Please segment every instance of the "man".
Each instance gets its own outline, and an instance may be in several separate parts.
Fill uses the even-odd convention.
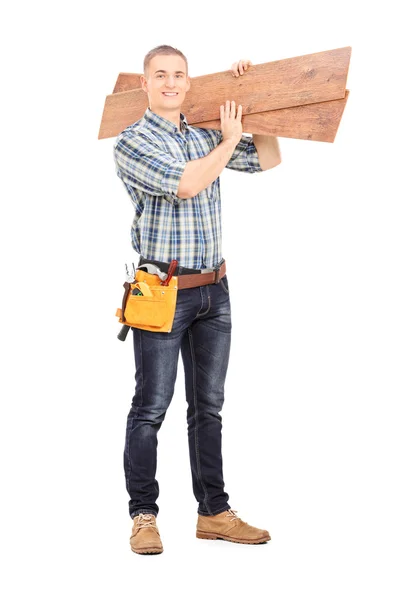
[[[268,136],[244,136],[241,123],[242,107],[228,100],[220,108],[221,131],[190,127],[181,110],[190,82],[186,57],[178,50],[169,46],[159,46],[148,53],[144,60],[144,74],[141,78],[142,89],[147,93],[149,105],[142,119],[129,126],[118,136],[114,148],[116,170],[131,198],[135,211],[131,232],[133,249],[140,255],[139,266],[150,263],[166,272],[172,259],[177,259],[178,293],[172,332],[162,333],[133,328],[133,336],[136,368],[136,388],[127,422],[124,461],[126,485],[130,497],[129,511],[133,521],[131,548],[136,553],[161,553],[163,549],[156,521],[158,510],[158,484],[155,478],[157,458],[157,435],[173,395],[179,354],[181,350],[185,374],[189,451],[194,495],[198,502],[197,538],[222,539],[244,543],[262,543],[271,539],[268,531],[255,528],[242,521],[230,507],[223,480],[221,446],[221,411],[224,400],[224,384],[229,360],[231,325],[229,289],[221,247],[221,214],[219,176],[224,167],[252,173],[274,168],[281,162],[278,139]],[[252,62],[241,60],[231,66],[232,74],[238,77],[244,74]]]

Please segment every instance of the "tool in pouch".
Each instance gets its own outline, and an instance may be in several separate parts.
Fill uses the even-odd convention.
[[[165,332],[171,331],[175,314],[178,286],[178,278],[173,274],[179,262],[173,259],[166,274],[159,270],[155,265],[147,264],[141,265],[132,275],[127,272],[127,278],[123,285],[125,290],[122,302],[122,308],[117,308],[116,315],[123,326],[117,336],[119,340],[124,341],[131,327],[150,331]],[[140,270],[145,267],[152,273]]]

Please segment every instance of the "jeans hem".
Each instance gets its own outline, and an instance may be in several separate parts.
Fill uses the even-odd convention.
[[[199,510],[197,511],[199,515],[204,516],[215,516],[230,509],[231,507],[228,505],[226,505],[226,507],[221,509],[217,509],[217,511],[212,513],[206,513]]]
[[[155,516],[156,517],[159,515],[156,512],[146,509],[141,510],[139,509],[130,514],[130,515],[132,519],[140,514],[151,514]]]

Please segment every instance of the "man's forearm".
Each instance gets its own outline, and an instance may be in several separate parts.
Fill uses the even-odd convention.
[[[278,139],[277,137],[257,134],[253,134],[253,141],[257,151],[261,168],[264,170],[270,169],[280,164],[281,161],[281,157]]]
[[[199,159],[192,160],[187,163],[181,178],[177,193],[178,197],[183,199],[187,198],[191,198],[210,185],[220,174],[231,158],[237,144],[236,140],[228,139],[223,141],[206,156]]]

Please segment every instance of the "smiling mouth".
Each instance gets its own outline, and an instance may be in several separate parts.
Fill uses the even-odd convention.
[[[168,97],[173,97],[178,95],[178,93],[169,93],[163,92],[163,96],[164,95]]]

